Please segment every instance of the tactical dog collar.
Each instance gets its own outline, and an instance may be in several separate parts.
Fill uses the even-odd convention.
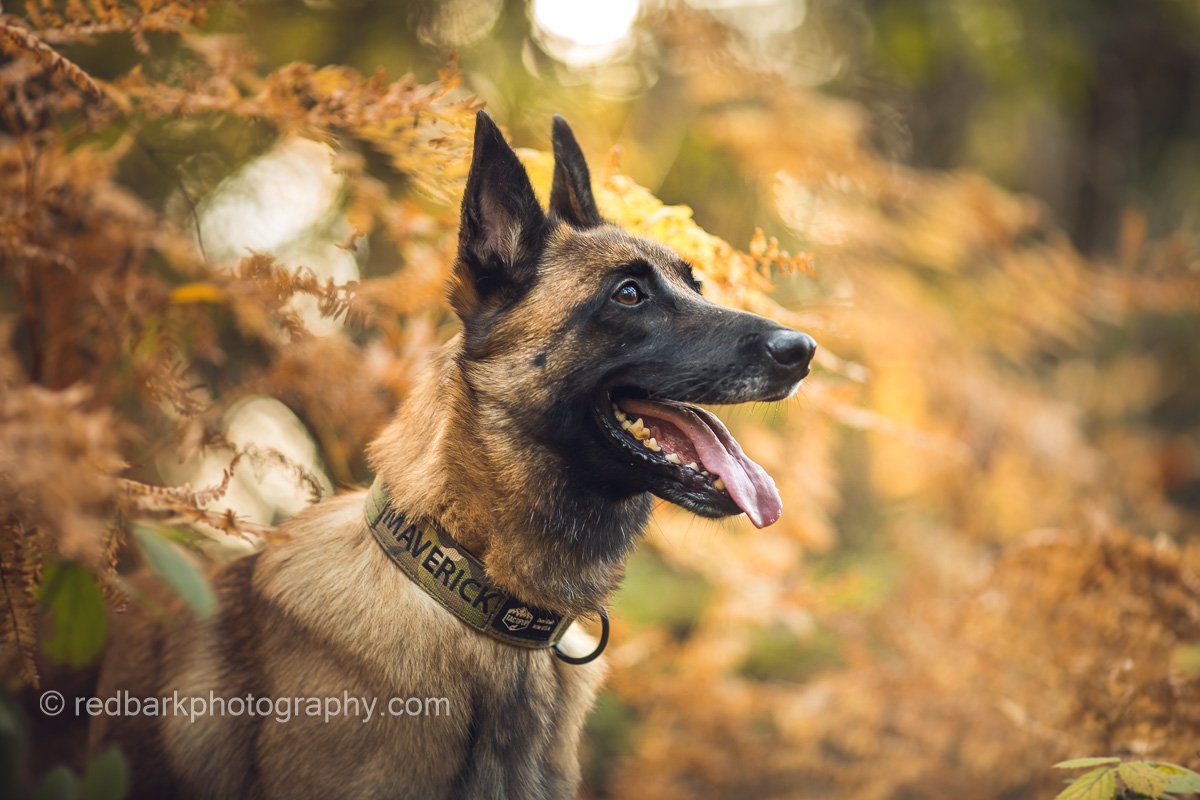
[[[575,618],[527,604],[498,588],[487,579],[484,565],[464,548],[433,518],[408,514],[395,508],[381,480],[377,478],[370,489],[365,507],[366,522],[381,547],[407,576],[461,621],[474,629],[508,645],[532,649],[552,648],[555,655],[567,663],[576,664],[588,663],[600,655],[607,643],[609,628],[606,614],[601,609],[602,635],[595,652],[581,657],[569,656],[558,648],[558,643]]]

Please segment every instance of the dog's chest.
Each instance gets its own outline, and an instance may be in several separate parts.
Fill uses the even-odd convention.
[[[603,676],[602,661],[580,666],[565,665],[546,650],[526,650],[497,642],[465,626],[395,568],[378,548],[356,546],[328,548],[320,573],[315,570],[313,550],[267,556],[265,592],[285,585],[288,594],[275,596],[284,613],[264,629],[259,645],[272,653],[263,675],[273,695],[342,694],[376,702],[370,721],[348,716],[329,722],[307,722],[261,730],[265,753],[280,753],[280,762],[261,765],[267,788],[304,787],[342,792],[351,787],[357,796],[558,798],[575,796],[579,775],[577,748],[583,725]],[[293,571],[306,575],[304,595],[293,592],[300,583]],[[329,770],[333,756],[342,769]]]

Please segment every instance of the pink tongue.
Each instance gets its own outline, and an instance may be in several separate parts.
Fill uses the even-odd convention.
[[[675,426],[689,438],[705,468],[722,479],[731,498],[747,515],[756,527],[762,528],[777,522],[782,512],[782,501],[772,478],[765,470],[746,455],[737,441],[717,417],[702,409],[677,402],[647,401],[627,399],[618,403],[625,412],[644,417],[648,427],[652,419],[664,420]]]

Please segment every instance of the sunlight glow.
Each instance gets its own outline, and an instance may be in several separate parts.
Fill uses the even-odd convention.
[[[359,270],[354,254],[338,245],[350,233],[340,202],[344,180],[331,163],[333,152],[327,145],[303,138],[289,137],[224,180],[200,206],[200,227],[207,256],[216,263],[232,264],[254,251],[274,254],[284,264],[307,269],[322,282],[329,279],[340,285],[359,279]],[[291,303],[313,335],[327,335],[341,329],[342,321],[320,315],[316,298],[298,295]]]
[[[222,512],[229,509],[242,518],[258,524],[271,525],[298,512],[312,503],[312,498],[290,467],[269,454],[278,454],[315,479],[326,497],[333,492],[315,442],[305,425],[294,412],[277,399],[259,395],[251,396],[235,405],[226,413],[221,422],[226,440],[239,450],[260,454],[245,457],[237,466],[226,492],[218,499],[204,505],[211,510]],[[208,487],[220,485],[234,454],[233,450],[223,447],[211,447],[181,462],[171,454],[165,454],[158,459],[157,466],[167,482],[175,486]],[[235,536],[226,543],[233,545],[240,544]]]
[[[688,5],[709,13],[748,36],[755,38],[789,33],[799,27],[804,21],[807,10],[807,0],[686,0]]]
[[[557,59],[572,66],[588,66],[607,60],[616,54],[627,44],[641,5],[640,0],[608,0],[604,2],[581,2],[577,0],[533,0],[531,11],[537,38],[544,50]]]

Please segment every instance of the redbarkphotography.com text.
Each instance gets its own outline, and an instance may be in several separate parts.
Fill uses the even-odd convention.
[[[39,705],[42,712],[50,717],[65,713],[74,716],[173,716],[186,718],[192,722],[205,717],[267,717],[283,724],[298,718],[318,719],[326,723],[339,718],[357,719],[365,724],[378,717],[451,716],[451,706],[447,697],[396,697],[384,698],[353,695],[348,691],[336,696],[312,697],[276,697],[260,696],[250,693],[240,696],[224,697],[211,692],[205,695],[187,695],[174,691],[167,695],[143,697],[122,689],[108,697],[65,697],[60,691],[48,690],[40,696]]]

